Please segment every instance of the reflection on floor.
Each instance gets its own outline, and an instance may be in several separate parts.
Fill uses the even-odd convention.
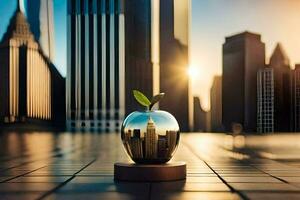
[[[0,199],[107,199],[202,199],[290,199],[300,199],[300,135],[294,134],[282,134],[262,136],[238,136],[234,137],[223,134],[209,134],[197,133],[181,134],[181,142],[173,160],[186,161],[188,168],[188,175],[186,181],[145,183],[127,182],[113,182],[113,166],[114,162],[129,161],[122,146],[119,134],[73,133],[35,133],[6,133],[0,135]]]

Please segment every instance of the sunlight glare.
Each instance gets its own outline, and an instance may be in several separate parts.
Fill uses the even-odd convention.
[[[191,79],[197,79],[199,76],[199,69],[198,68],[194,66],[190,66],[187,71],[188,74]]]

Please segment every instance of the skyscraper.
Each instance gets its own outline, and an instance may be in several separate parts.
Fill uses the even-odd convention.
[[[292,127],[293,131],[299,132],[300,130],[300,64],[296,64],[295,67],[295,68],[292,72],[292,120],[293,124]]]
[[[160,91],[166,93],[165,97],[161,100],[159,105],[161,109],[166,110],[174,115],[178,121],[181,131],[189,131],[193,130],[193,97],[191,96],[189,80],[187,72],[189,61],[189,53],[188,49],[189,41],[189,30],[190,0],[165,0],[160,2],[160,19],[159,23],[160,37],[160,52],[159,56],[160,64],[160,71],[159,69],[160,78],[159,82],[160,86]]]
[[[214,132],[219,132],[223,131],[222,118],[222,76],[215,76],[213,80],[213,82],[212,86],[210,90],[210,96],[211,114],[211,130]]]
[[[289,59],[286,54],[281,44],[277,44],[271,57],[269,65],[273,69],[274,73],[274,131],[278,132],[287,131],[292,131],[291,106],[291,71],[289,63]]]
[[[139,105],[135,100],[132,94],[133,89],[137,89],[141,91],[149,97],[153,95],[153,60],[154,56],[151,52],[151,48],[154,48],[151,38],[153,37],[152,20],[151,13],[153,8],[150,0],[137,0],[132,1],[126,1],[125,6],[124,4],[125,22],[126,26],[125,27],[125,69],[125,95],[126,115],[134,111],[139,109]]]
[[[261,69],[259,70],[257,74],[257,132],[262,133],[270,133],[274,132],[274,77],[273,68],[269,67],[265,67],[267,68]]]
[[[45,55],[52,61],[54,60],[55,54],[54,27],[53,4],[53,0],[24,0],[25,4],[25,8],[29,24],[32,31],[34,35],[36,40],[39,41]]]
[[[10,23],[0,43],[0,78],[1,84],[0,89],[1,93],[0,98],[0,119],[1,123],[27,122],[30,121],[40,122],[41,120],[55,123],[55,125],[64,125],[65,119],[65,81],[50,61],[44,54],[38,43],[31,32],[30,27],[25,16],[20,10],[19,4],[18,7],[10,21]]]
[[[193,102],[194,108],[194,131],[201,132],[205,132],[209,131],[209,125],[208,127],[209,117],[209,112],[208,112],[204,110],[203,109],[201,105],[200,98],[198,97],[194,97],[194,104]]]
[[[137,1],[126,1],[125,5],[126,27],[125,36],[126,40],[125,44],[126,48],[126,68],[125,72],[126,82],[126,112],[127,114],[134,110],[138,109],[138,105],[132,96],[132,89],[138,89],[143,91],[148,97],[162,92],[166,93],[165,97],[159,104],[160,108],[168,111],[174,115],[178,121],[182,131],[187,131],[192,129],[193,123],[193,100],[189,88],[189,80],[187,74],[188,63],[189,59],[188,55],[190,0],[166,0],[162,1],[156,0],[141,0]]]
[[[167,146],[168,150],[168,155],[171,156],[171,153],[174,152],[175,147],[176,149],[177,140],[180,138],[177,138],[177,134],[178,135],[175,131],[166,131]]]
[[[133,136],[130,140],[130,148],[132,153],[132,157],[138,159],[142,159],[143,157],[143,153],[142,142],[140,134],[140,130],[138,129],[134,129],[133,132]]]
[[[103,131],[115,131],[119,130],[124,114],[124,98],[125,94],[124,67],[124,23],[123,4],[121,0],[100,0],[96,1],[84,0],[68,0],[68,55],[67,78],[67,124],[69,128],[96,129]]]
[[[132,135],[131,134],[132,132],[130,128],[127,132],[125,130],[124,138],[121,139],[124,141],[123,143],[126,149],[129,153],[131,156],[132,154],[130,147],[130,143]]]
[[[232,124],[241,124],[246,132],[256,132],[257,92],[257,71],[265,66],[265,44],[261,42],[261,37],[260,35],[248,32],[244,32],[239,34],[232,36],[226,38],[226,41],[223,45],[223,66],[222,95],[222,121],[226,132],[227,131],[232,131]]]
[[[144,138],[145,136],[145,157],[148,158],[156,158],[157,156],[157,147],[158,135],[156,134],[155,125],[151,117],[150,116],[147,124],[146,131]]]
[[[157,152],[158,150],[157,156],[160,158],[164,158],[166,157],[168,152],[167,151],[167,141],[166,136],[164,136],[158,135],[158,148]]]

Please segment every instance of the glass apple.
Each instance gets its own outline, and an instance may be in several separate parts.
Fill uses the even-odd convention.
[[[151,110],[154,104],[158,102],[164,95],[163,93],[157,95],[150,101],[143,94],[138,91],[134,91],[134,95],[138,102],[143,105],[147,107],[148,109],[144,111],[137,111],[133,112],[127,116],[122,125],[121,132],[121,136],[123,144],[127,153],[134,162],[142,164],[160,164],[168,162],[173,156],[177,148],[179,142],[180,136],[179,126],[174,116],[169,113],[165,111],[157,110],[153,111]]]

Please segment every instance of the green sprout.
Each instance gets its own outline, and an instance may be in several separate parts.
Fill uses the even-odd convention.
[[[154,96],[151,101],[141,92],[137,90],[133,90],[133,94],[138,103],[139,103],[143,106],[144,106],[149,110],[151,111],[154,105],[157,103],[164,97],[165,93],[161,93]]]

